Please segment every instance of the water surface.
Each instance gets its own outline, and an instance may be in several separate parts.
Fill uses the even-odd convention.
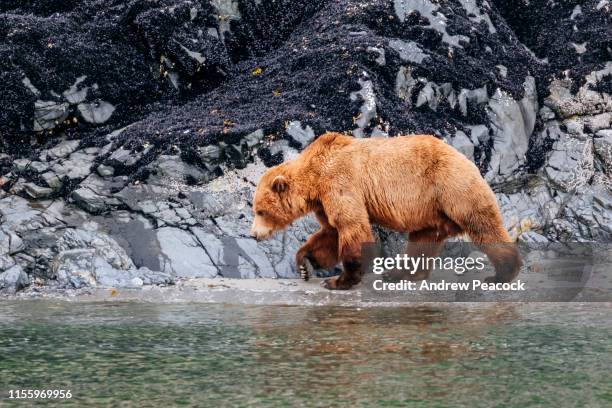
[[[87,303],[23,301],[0,303],[0,391],[5,399],[9,389],[70,389],[74,397],[62,404],[77,406],[263,406],[316,406],[507,407],[550,406],[560,407],[605,406],[612,405],[612,321],[609,304],[462,305],[456,304],[426,307],[376,308],[237,306],[203,304]],[[1,406],[24,406],[30,403],[0,399]],[[40,402],[56,406],[56,400]]]

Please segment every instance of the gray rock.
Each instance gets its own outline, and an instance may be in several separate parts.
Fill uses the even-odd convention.
[[[214,277],[218,275],[218,270],[205,250],[201,247],[196,239],[188,232],[177,228],[167,227],[157,229],[157,238],[161,248],[159,259],[162,271],[171,274],[172,276],[185,278],[204,277]]]
[[[293,157],[297,155],[298,151],[289,146],[289,142],[286,140],[278,140],[274,142],[269,146],[270,154],[272,155],[276,155],[280,153],[286,160],[289,157]]]
[[[465,117],[468,112],[468,103],[483,104],[489,100],[487,92],[486,86],[483,87],[475,89],[461,89],[457,98],[459,104],[460,110]],[[453,103],[450,105],[454,107]]]
[[[612,177],[612,130],[606,131],[599,131],[597,134],[598,137],[594,138],[594,149],[595,153],[600,160],[603,168],[608,177]]]
[[[34,204],[25,199],[15,195],[10,195],[0,200],[0,219],[2,219],[2,226],[10,231],[14,233],[19,233],[61,224],[63,218],[61,212],[64,206],[62,201],[47,202],[43,201],[39,203]]]
[[[548,106],[544,106],[539,110],[539,115],[542,119],[546,121],[555,119],[556,115],[555,114]]]
[[[67,141],[63,141],[54,147],[46,151],[46,156],[51,159],[57,159],[65,157],[69,155],[75,151],[78,147],[81,141],[78,140],[71,140]]]
[[[500,64],[495,66],[499,72],[500,75],[504,78],[508,77],[507,76],[508,70],[506,66]]]
[[[183,182],[188,178],[197,183],[207,181],[207,174],[204,173],[199,169],[181,160],[179,156],[167,155],[161,155],[155,162],[151,163],[148,167],[155,171],[155,174],[152,173],[147,180],[150,184],[163,186],[168,184],[168,180]]]
[[[564,122],[567,132],[568,133],[574,136],[581,137],[579,138],[584,138],[584,124],[581,120],[575,119],[569,119]]]
[[[212,0],[211,3],[217,10],[218,14],[217,18],[218,22],[218,33],[219,37],[223,40],[226,33],[230,32],[230,25],[231,21],[240,20],[241,16],[239,9],[238,2],[231,0]]]
[[[53,172],[60,178],[67,177],[72,180],[78,180],[87,177],[91,172],[91,167],[95,158],[94,155],[87,154],[81,151],[78,151],[71,154],[68,159],[64,159],[57,162],[51,167]]]
[[[97,171],[100,176],[104,177],[108,177],[113,175],[115,171],[113,167],[102,164],[101,164],[97,167]]]
[[[610,137],[612,137],[612,129],[603,129],[596,132],[596,136],[599,137],[605,138]]]
[[[550,92],[549,96],[545,99],[544,103],[557,113],[560,117],[565,118],[577,115],[592,115],[612,111],[612,97],[606,93],[599,93],[591,88],[596,85],[607,75],[612,74],[612,62],[608,61],[603,69],[592,72],[585,77],[585,84],[575,93],[571,93],[572,81],[568,79],[554,79],[549,87]]]
[[[389,41],[389,46],[398,52],[401,59],[407,62],[417,63],[418,64],[422,63],[424,59],[428,57],[428,54],[421,49],[418,44],[412,41],[407,42],[402,40],[397,39]]]
[[[25,183],[23,184],[24,190],[30,197],[35,198],[44,198],[50,196],[53,191],[51,188],[43,187],[37,185],[33,183]]]
[[[1,230],[0,231],[0,271],[6,270],[15,265],[15,260],[11,256],[11,239],[10,235]]]
[[[600,185],[595,188],[593,192],[593,218],[599,228],[596,227],[592,233],[593,236],[603,242],[609,242],[612,237],[612,189],[610,189],[610,185]]]
[[[7,254],[13,255],[20,251],[24,249],[24,244],[22,239],[16,233],[5,227],[5,229],[0,230],[0,255]]]
[[[195,60],[198,64],[204,64],[206,61],[206,57],[203,56],[202,53],[190,50],[186,47],[181,44],[179,44],[179,45],[184,52],[191,58]]]
[[[176,210],[172,208],[167,209],[163,210],[151,214],[157,218],[158,218],[158,225],[163,226],[161,225],[179,226],[182,220],[180,216],[176,212]]]
[[[425,17],[429,23],[427,27],[432,29],[442,34],[442,41],[452,46],[462,48],[460,41],[469,42],[469,38],[463,35],[451,35],[446,31],[447,23],[447,17],[439,11],[439,6],[428,1],[416,0],[394,0],[394,9],[396,14],[401,22],[405,21],[406,17],[415,11],[419,12],[421,16]]]
[[[62,94],[67,101],[72,104],[77,104],[86,100],[87,95],[89,87],[78,88],[79,86],[88,76],[81,76],[76,79],[74,84],[68,89],[62,93]]]
[[[0,255],[2,255],[9,254],[10,248],[10,237],[7,233],[2,230],[0,230]]]
[[[46,172],[41,175],[42,178],[49,187],[55,190],[60,189],[63,184],[62,180],[58,177],[58,175],[53,172]]]
[[[563,191],[571,191],[583,185],[587,184],[594,174],[593,149],[593,144],[591,139],[581,140],[577,138],[573,138],[566,134],[562,134],[561,138],[554,142],[552,149],[544,169],[545,173],[550,181],[555,186]]]
[[[121,270],[114,268],[101,258],[95,258],[94,263],[94,268],[95,284],[97,287],[116,288],[135,289],[140,288],[145,285],[169,285],[174,283],[174,278],[166,273],[156,271],[152,271],[146,267],[142,267],[137,269]]]
[[[487,24],[489,32],[494,35],[497,31],[492,22],[488,14],[481,11],[480,7],[478,7],[476,0],[460,0],[460,2],[464,8],[470,20],[476,23],[479,23],[483,21]]]
[[[145,268],[137,269],[123,248],[112,238],[104,233],[97,231],[98,226],[91,222],[83,225],[81,229],[65,229],[54,248],[58,252],[51,263],[52,271],[61,287],[77,288],[92,287],[112,287],[133,288],[140,287],[145,284],[153,284],[157,282],[164,282],[168,283],[172,281],[166,274],[151,271]]]
[[[489,130],[486,126],[482,125],[477,125],[473,126],[468,126],[471,132],[470,135],[471,141],[475,144],[481,144],[479,143],[485,144],[489,141],[490,137]]]
[[[250,150],[262,142],[264,135],[263,129],[259,129],[247,135],[242,139],[243,141]]]
[[[612,194],[608,186],[598,185],[593,187],[581,185],[577,187],[575,193],[567,195],[567,199],[564,203],[563,213],[561,217],[553,223],[560,241],[594,241],[609,242],[612,237],[612,213],[609,208],[612,208]]]
[[[127,176],[119,176],[111,178],[110,177],[104,178],[95,173],[91,173],[87,178],[80,183],[80,187],[88,188],[95,193],[106,197],[106,200],[109,205],[118,205],[120,204],[117,199],[112,199],[113,192],[121,189],[127,184],[128,180]]]
[[[75,202],[78,206],[89,212],[93,214],[98,214],[108,210],[109,208],[106,198],[93,192],[93,191],[88,188],[80,188],[72,192],[71,197]]]
[[[129,185],[114,196],[133,211],[145,213],[150,219],[154,217],[157,227],[166,225],[186,227],[186,226],[198,224],[191,212],[199,216],[200,208],[194,209],[192,203],[186,202],[179,204],[172,200],[182,191],[187,191],[192,187],[176,182],[169,186],[157,185]]]
[[[370,46],[366,48],[366,52],[373,54],[377,54],[375,60],[378,65],[382,66],[386,65],[386,60],[385,51],[383,48],[379,47],[372,47]]]
[[[356,118],[353,120],[357,128],[353,130],[353,135],[356,137],[365,137],[364,129],[370,125],[371,121],[376,118],[377,113],[376,102],[376,97],[372,81],[365,79],[359,79],[359,83],[362,88],[358,91],[351,92],[350,97],[351,101],[356,101],[360,100],[363,102],[360,108],[360,111]],[[309,141],[314,138],[314,132],[308,126],[306,129]],[[302,143],[302,147],[306,145],[301,140],[295,140]],[[297,128],[301,130],[301,125]],[[297,138],[292,135],[292,137]]]
[[[297,142],[303,147],[307,146],[315,137],[313,129],[309,125],[303,128],[300,121],[290,121],[286,128],[286,132],[291,136],[293,140]]]
[[[402,66],[399,70],[396,77],[395,92],[398,97],[411,104],[411,100],[412,92],[417,83],[416,79],[412,77],[412,68]]]
[[[81,115],[86,122],[97,124],[101,124],[107,121],[112,115],[115,109],[113,105],[105,101],[99,101],[91,103],[80,103],[77,107]]]
[[[111,154],[108,159],[108,164],[112,166],[125,166],[130,167],[134,165],[141,159],[142,155],[141,153],[134,154],[130,151],[121,147],[120,147]]]
[[[504,224],[511,237],[515,239],[524,233],[532,231],[542,233],[551,227],[552,220],[558,218],[561,210],[561,203],[552,198],[548,186],[543,178],[538,178],[532,181],[529,189],[523,189],[507,194],[498,194],[497,197],[504,220]]]
[[[419,107],[426,103],[427,103],[429,107],[433,110],[437,110],[437,103],[438,99],[436,93],[437,93],[432,86],[432,83],[427,83],[422,89],[419,93],[417,98],[416,107]],[[437,90],[437,85],[433,84],[436,86]]]
[[[29,168],[33,170],[38,173],[42,173],[46,171],[49,167],[47,163],[45,163],[38,161],[32,161],[30,164]]]
[[[16,263],[15,259],[7,253],[3,254],[0,254],[0,271],[4,271],[7,270],[15,265]]]
[[[153,271],[145,267],[141,267],[134,271],[138,278],[142,280],[144,285],[170,285],[175,283],[175,279],[169,274],[157,271]]]
[[[240,249],[241,249],[248,264],[253,266],[256,272],[256,276],[261,277],[267,277],[272,278],[276,277],[275,270],[263,248],[257,244],[259,243],[251,238],[240,238],[235,240]],[[240,272],[243,277],[245,272]]]
[[[222,273],[223,267],[227,266],[224,244],[213,232],[210,232],[203,228],[199,227],[195,227],[190,229],[191,232],[209,256],[214,265],[218,267]],[[230,257],[228,253],[228,258]]]
[[[570,16],[571,21],[572,20],[576,19],[576,17],[582,14],[582,10],[580,5],[576,5],[573,10]]]
[[[493,150],[490,162],[490,169],[486,175],[488,182],[498,182],[507,178],[525,162],[525,158],[529,145],[529,138],[535,126],[535,119],[538,108],[537,103],[537,96],[535,92],[535,82],[533,77],[527,77],[524,84],[525,92],[524,98],[518,102],[513,99],[507,94],[498,88],[489,102],[489,118],[491,122],[494,138]]]
[[[20,173],[24,171],[29,168],[32,162],[31,160],[27,159],[17,159],[13,161],[13,165],[12,167],[14,171]]]
[[[463,154],[468,158],[473,161],[474,159],[474,146],[471,140],[466,136],[464,132],[460,131],[457,131],[451,143],[453,147]]]
[[[229,145],[223,144],[223,150],[226,158],[230,164],[234,167],[238,169],[244,169],[247,165],[247,156],[245,150],[243,150],[242,145],[238,145],[230,144]]]
[[[275,269],[262,246],[258,245],[256,241],[251,238],[236,238],[228,236],[223,236],[219,238],[214,234],[206,231],[202,228],[195,228],[191,230],[210,256],[222,276],[236,278],[271,277],[276,277]]]
[[[208,171],[213,172],[219,167],[220,162],[223,152],[220,146],[216,145],[209,145],[197,148],[198,155],[204,166]]]
[[[596,133],[600,130],[610,128],[612,125],[612,112],[606,112],[601,114],[590,116],[584,117],[586,126],[592,133]]]
[[[198,149],[200,158],[205,162],[214,162],[218,161],[221,157],[222,151],[220,147],[216,145],[208,145]]]
[[[31,93],[38,97],[40,96],[40,92],[32,83],[30,79],[27,76],[23,78],[22,83],[29,89]]]
[[[52,271],[60,287],[65,288],[77,288],[92,287],[96,286],[96,281],[94,273],[95,249],[74,249],[60,252],[57,257],[53,265]]]
[[[101,258],[95,256],[93,264],[93,276],[95,280],[94,285],[99,287],[116,288],[141,288],[144,284],[144,282],[138,274],[131,270],[119,270],[111,266]]]
[[[19,265],[16,265],[1,273],[0,274],[0,292],[10,293],[14,293],[26,287],[30,284],[29,279],[27,275]]]
[[[550,241],[545,237],[533,231],[528,231],[519,235],[518,240],[520,242],[531,244],[535,243],[537,244],[546,243]]]
[[[144,285],[154,285],[171,284],[175,282],[172,277],[162,272],[155,272],[145,267],[137,269],[133,268],[125,270],[114,267],[105,259],[97,255],[95,249],[75,249],[61,252],[54,264],[54,270],[59,286],[63,288],[81,288],[94,287],[117,288],[140,288]]]
[[[136,268],[131,259],[127,254],[124,248],[119,245],[112,237],[103,232],[97,231],[98,224],[91,222],[82,225],[80,228],[69,228],[64,230],[64,232],[57,241],[56,246],[59,253],[80,250],[88,251],[93,250],[95,256],[100,257],[114,268],[124,270]]]
[[[33,131],[41,131],[47,129],[52,129],[67,118],[69,114],[69,103],[60,103],[52,101],[47,101],[37,100],[35,103]]]

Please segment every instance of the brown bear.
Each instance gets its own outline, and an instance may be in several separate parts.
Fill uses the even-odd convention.
[[[250,234],[259,240],[268,238],[273,232],[286,228],[296,219],[313,212],[321,226],[296,253],[296,265],[301,268],[307,260],[317,267],[330,268],[342,260],[343,270],[338,277],[327,279],[323,285],[329,289],[348,289],[361,280],[361,244],[374,241],[371,225],[376,224],[392,230],[409,233],[409,246],[428,243],[432,256],[448,237],[465,234],[486,253],[497,273],[486,280],[496,282],[509,282],[516,276],[521,265],[520,257],[505,228],[494,194],[474,164],[458,151],[444,142],[430,135],[418,135],[370,139],[361,139],[330,132],[319,137],[296,158],[269,169],[262,177],[256,189],[253,203],[254,219]]]

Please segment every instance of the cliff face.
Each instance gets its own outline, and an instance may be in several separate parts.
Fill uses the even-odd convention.
[[[0,289],[14,290],[34,282],[70,287],[99,286],[136,286],[170,282],[181,277],[298,277],[291,260],[298,246],[318,226],[309,218],[297,222],[284,236],[260,245],[247,237],[253,185],[266,167],[288,159],[324,130],[349,131],[358,137],[387,137],[410,133],[434,133],[473,159],[497,193],[508,230],[521,241],[611,240],[612,236],[612,200],[610,179],[612,168],[612,1],[549,1],[413,0],[379,1],[295,1],[77,0],[61,2],[31,1],[4,1],[0,6],[0,175]]]

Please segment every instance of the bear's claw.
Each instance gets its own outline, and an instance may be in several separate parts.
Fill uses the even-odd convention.
[[[304,281],[309,281],[310,277],[314,272],[314,268],[312,264],[309,259],[305,257],[299,266],[300,276]]]

